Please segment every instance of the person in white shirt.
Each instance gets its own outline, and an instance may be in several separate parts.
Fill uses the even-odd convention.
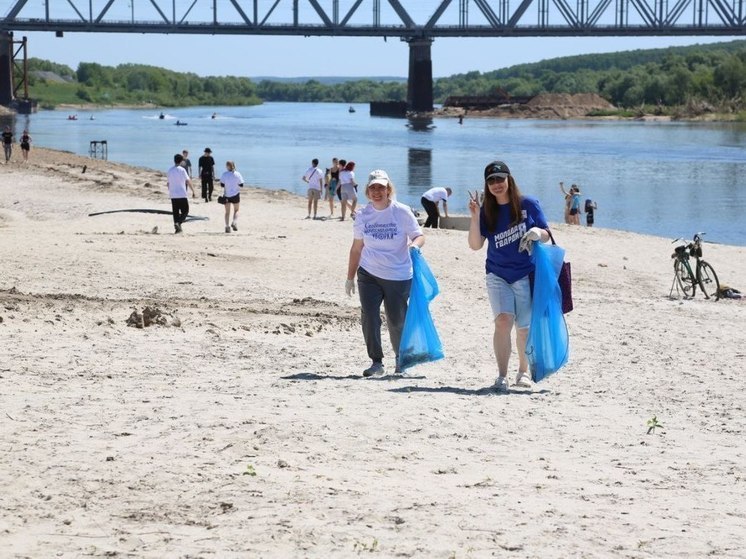
[[[349,255],[347,278],[345,289],[349,297],[355,292],[355,274],[361,305],[361,318],[363,334],[371,364],[362,374],[366,377],[384,374],[380,310],[383,302],[391,342],[396,357],[395,374],[399,374],[398,352],[408,304],[413,272],[410,251],[419,250],[424,244],[425,238],[410,208],[394,200],[394,187],[385,171],[375,170],[370,173],[365,193],[370,202],[357,213],[353,229],[354,236]]]
[[[442,201],[445,217],[448,217],[447,199],[452,193],[451,187],[434,187],[425,192],[421,198],[421,202],[428,216],[426,221],[424,227],[438,228],[440,215],[439,210],[439,202]]]
[[[323,171],[318,168],[319,159],[314,158],[311,165],[301,179],[309,185],[307,192],[308,202],[308,214],[306,219],[311,219],[311,211],[313,207],[313,219],[317,219],[318,202],[321,197],[325,180]]]
[[[357,185],[354,173],[355,163],[351,161],[346,164],[344,168],[340,170],[339,174],[341,206],[341,221],[345,221],[346,210],[349,205],[351,218],[355,220],[355,211],[357,203]]]
[[[183,160],[183,156],[177,153],[174,157],[174,166],[170,168],[167,174],[167,181],[169,196],[171,200],[175,234],[182,233],[182,226],[189,212],[189,205],[187,191],[187,186],[192,192],[192,197],[194,197],[195,193],[190,180],[185,169],[181,164]]]
[[[240,198],[240,190],[244,185],[244,180],[242,176],[236,169],[234,161],[226,161],[226,171],[220,176],[220,185],[224,188],[225,206],[225,232],[238,231],[237,226],[237,221],[239,212]],[[233,208],[233,218],[231,222],[230,215],[231,205]]]

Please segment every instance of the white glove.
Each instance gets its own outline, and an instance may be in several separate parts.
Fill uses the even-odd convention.
[[[528,238],[528,240],[537,241],[541,239],[541,236],[544,230],[538,227],[531,227],[524,236],[524,238]]]
[[[421,250],[419,246],[415,245],[411,245],[409,248],[411,252],[414,252],[421,253]]]
[[[540,240],[541,238],[542,229],[537,227],[533,227],[528,230],[526,234],[521,238],[519,246],[519,251],[526,251],[530,256],[532,251],[533,242]]]
[[[355,285],[354,280],[350,279],[347,279],[345,283],[345,291],[348,296],[353,296],[351,295],[355,293]]]

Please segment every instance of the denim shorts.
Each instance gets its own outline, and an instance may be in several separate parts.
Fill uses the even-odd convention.
[[[487,291],[494,319],[501,313],[514,315],[517,328],[529,328],[531,320],[531,298],[530,285],[528,276],[522,278],[511,284],[494,274],[488,273],[486,277]]]

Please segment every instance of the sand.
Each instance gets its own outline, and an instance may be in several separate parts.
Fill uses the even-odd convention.
[[[366,380],[360,375],[367,362],[359,324],[359,302],[343,293],[351,222],[305,220],[305,201],[288,193],[251,188],[244,194],[238,233],[224,234],[221,205],[195,202],[191,212],[211,219],[186,224],[184,235],[173,235],[170,216],[121,213],[88,218],[89,212],[128,208],[170,209],[162,173],[33,148],[29,165],[15,161],[0,168],[0,546],[2,557],[436,557],[744,557],[746,524],[744,463],[746,334],[744,302],[671,299],[671,239],[556,224],[552,229],[573,265],[576,309],[567,316],[572,356],[563,371],[532,387],[498,397],[488,389],[495,377],[490,315],[483,285],[484,252],[470,252],[463,231],[428,231],[424,253],[443,290],[431,308],[445,347],[446,359],[411,369],[411,378]],[[705,254],[724,282],[746,292],[746,248],[706,244]],[[162,320],[144,329],[126,325],[130,315],[147,307],[159,310]],[[655,417],[661,426],[648,434],[648,421]]]

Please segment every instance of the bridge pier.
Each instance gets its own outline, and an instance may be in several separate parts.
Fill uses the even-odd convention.
[[[14,98],[13,85],[13,36],[12,32],[0,31],[0,105],[9,106],[12,102]]]
[[[427,38],[417,38],[415,39],[407,39],[409,46],[409,68],[407,102],[408,109],[417,112],[431,112],[433,108],[433,92],[431,46],[434,40]]]

